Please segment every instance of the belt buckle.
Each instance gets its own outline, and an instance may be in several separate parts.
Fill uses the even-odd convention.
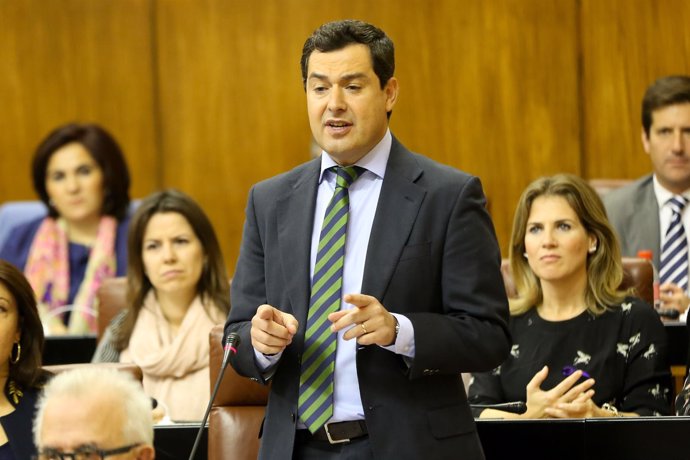
[[[334,440],[331,436],[329,429],[329,424],[330,426],[331,422],[328,422],[324,424],[324,429],[326,433],[329,443],[333,445],[334,444],[345,443],[350,441],[350,439],[348,438],[340,440]],[[336,423],[338,422],[334,422],[332,423]]]

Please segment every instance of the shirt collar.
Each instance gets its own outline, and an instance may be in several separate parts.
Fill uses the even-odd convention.
[[[392,144],[392,136],[388,128],[386,132],[378,144],[355,164],[383,179],[385,172]],[[321,167],[319,181],[320,184],[324,177],[324,172],[330,168],[339,165],[324,151],[322,151],[321,160]]]
[[[671,192],[662,186],[658,180],[656,175],[653,175],[653,186],[656,197],[658,204],[660,210],[667,204],[670,199],[676,195]],[[690,190],[687,190],[681,194],[683,196],[690,201]]]

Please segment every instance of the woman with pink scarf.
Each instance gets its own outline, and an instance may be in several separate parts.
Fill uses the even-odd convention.
[[[0,251],[0,257],[12,263],[24,272],[36,294],[42,321],[47,334],[95,334],[97,327],[97,310],[95,293],[104,279],[125,274],[130,177],[122,151],[111,135],[97,124],[72,124],[58,127],[41,142],[34,155],[32,169],[34,188],[47,208],[47,215],[14,227]]]
[[[224,323],[230,308],[228,277],[218,241],[210,222],[202,210],[190,197],[176,190],[168,190],[156,193],[143,200],[133,217],[129,233],[128,290],[129,309],[113,319],[98,347],[94,358],[94,362],[113,361],[134,363],[142,369],[144,390],[161,404],[173,421],[201,420],[209,397],[209,332],[214,325]]]

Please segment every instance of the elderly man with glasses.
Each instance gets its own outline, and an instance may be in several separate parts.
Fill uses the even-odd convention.
[[[34,427],[34,437],[39,451],[38,460],[94,460],[107,458],[147,460],[154,459],[152,407],[150,398],[144,394],[141,384],[128,374],[114,370],[83,368],[59,374],[47,384],[38,406]]]

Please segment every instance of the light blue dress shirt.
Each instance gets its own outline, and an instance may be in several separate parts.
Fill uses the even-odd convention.
[[[361,293],[363,275],[369,240],[392,143],[392,136],[388,130],[381,141],[366,155],[355,164],[366,170],[349,188],[350,211],[346,244],[343,279],[343,295],[348,294]],[[334,414],[330,422],[363,419],[364,413],[359,389],[356,365],[356,340],[343,340],[345,330],[338,332],[336,355],[334,383]],[[310,269],[311,277],[314,268],[321,228],[327,206],[334,192],[336,176],[334,172],[328,169],[338,164],[324,151],[321,158],[321,169],[312,234]],[[400,325],[400,330],[395,343],[384,349],[411,358],[415,356],[413,325],[407,317],[393,313]],[[272,365],[278,362],[281,354],[266,356],[254,350],[258,365],[270,374]],[[342,302],[341,309],[357,308],[352,305]]]

